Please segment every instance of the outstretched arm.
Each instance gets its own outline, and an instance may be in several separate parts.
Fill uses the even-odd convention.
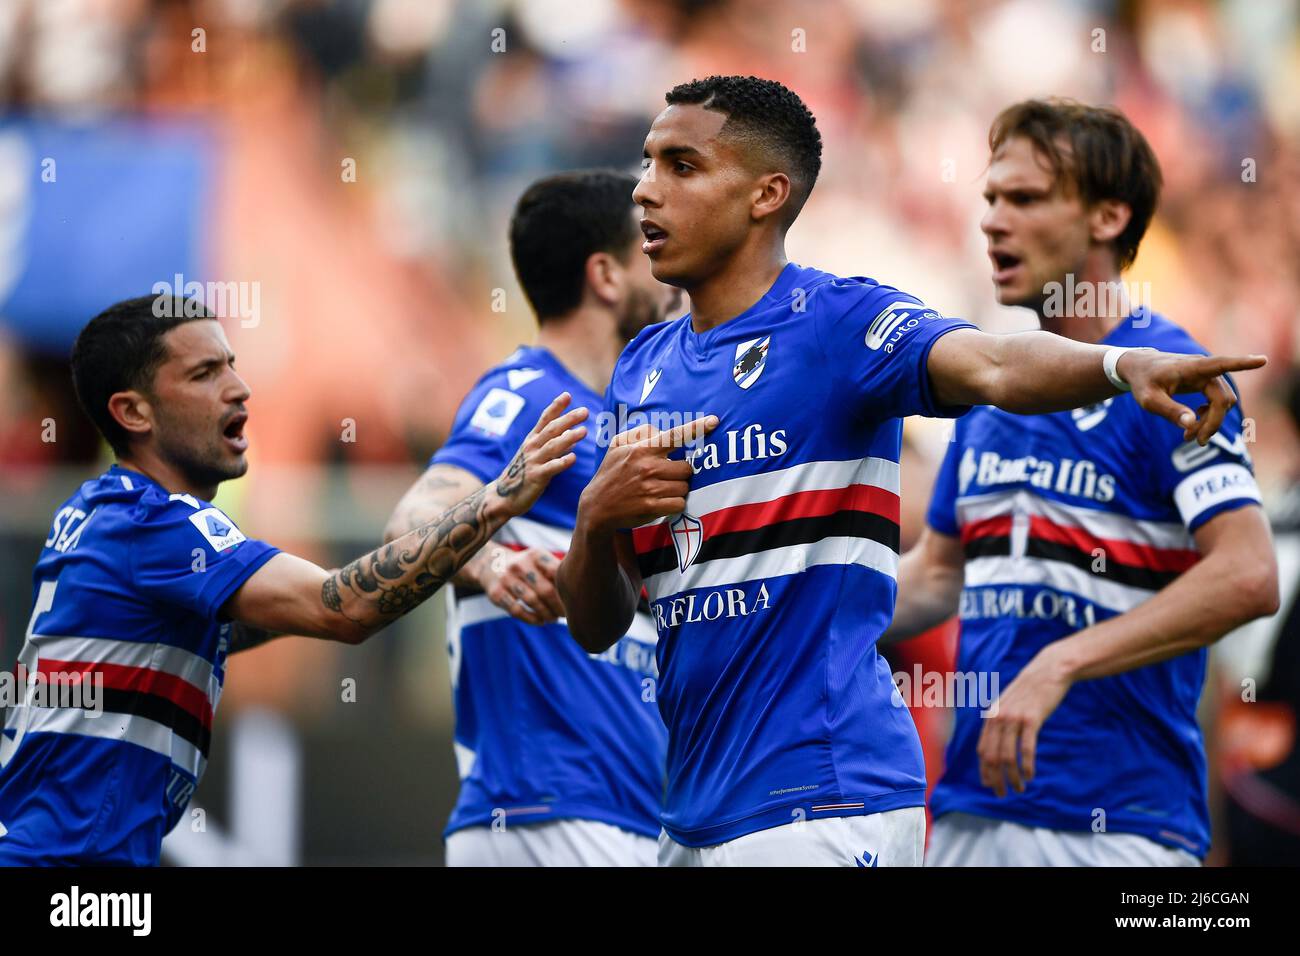
[[[570,398],[565,392],[548,407],[502,474],[434,519],[331,573],[304,559],[281,552],[250,577],[225,604],[223,613],[241,623],[262,629],[358,643],[424,601],[450,580],[505,521],[530,509],[554,475],[570,466],[576,458],[570,450],[585,435],[586,427],[576,427],[588,414],[584,407],[561,415]]]
[[[1014,413],[1037,414],[1066,410],[1100,402],[1120,392],[1103,371],[1103,361],[1110,347],[1084,344],[1042,330],[996,336],[962,327],[936,340],[929,354],[927,367],[938,402],[945,405],[993,405]],[[1206,444],[1221,424],[1228,410],[1236,404],[1236,397],[1223,374],[1262,367],[1266,361],[1264,356],[1230,357],[1183,355],[1143,349],[1124,351],[1114,371],[1130,386],[1136,401],[1145,410],[1169,420],[1184,430],[1184,439]],[[1173,395],[1202,391],[1207,400],[1196,412],[1174,400]]]

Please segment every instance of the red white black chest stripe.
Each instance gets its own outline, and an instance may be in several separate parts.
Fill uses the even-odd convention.
[[[1050,500],[1020,489],[957,499],[957,511],[966,563],[966,587],[1000,584],[1044,584],[1075,593],[1119,612],[1129,610],[1168,584],[1200,559],[1193,540],[1182,523],[1151,521]]]
[[[631,532],[638,562],[651,601],[692,588],[717,586],[799,572],[814,565],[857,564],[896,577],[899,545],[899,465],[886,459],[868,458],[845,461],[818,461],[726,480],[690,491],[685,515],[699,522],[699,538],[676,516],[640,526]],[[673,542],[674,524],[685,533],[689,560],[683,560],[682,541]]]
[[[130,742],[167,757],[177,766],[197,777],[201,774],[209,752],[213,717],[222,689],[211,662],[188,651],[165,645],[100,638],[33,634],[18,662],[20,666],[47,676],[59,675],[62,680],[78,674],[83,681],[102,682],[101,715],[72,707],[20,705],[9,722],[26,732],[68,733]]]

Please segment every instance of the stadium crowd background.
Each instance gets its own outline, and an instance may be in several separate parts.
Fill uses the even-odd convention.
[[[826,146],[823,175],[789,241],[791,258],[844,274],[870,274],[991,331],[1028,327],[1029,313],[995,306],[979,221],[988,122],[1003,105],[1029,95],[1057,94],[1121,106],[1152,141],[1166,176],[1160,212],[1127,279],[1213,351],[1269,354],[1270,367],[1239,382],[1257,438],[1250,451],[1271,502],[1300,477],[1300,440],[1282,407],[1300,352],[1300,10],[1297,0],[1090,2],[1006,0],[338,0],[10,0],[0,5],[0,600],[0,666],[11,666],[27,626],[31,567],[55,505],[106,462],[106,452],[74,407],[65,359],[76,329],[103,306],[175,276],[256,289],[258,309],[226,323],[250,387],[250,474],[217,497],[248,533],[332,564],[378,542],[389,509],[445,434],[459,400],[483,369],[532,336],[533,320],[509,268],[504,224],[525,184],[550,170],[599,165],[635,168],[646,129],[673,83],[712,73],[757,73],[791,85],[816,113]],[[283,639],[231,660],[210,770],[196,801],[211,817],[169,852],[173,861],[436,862],[456,783],[450,740],[450,699],[440,600],[358,650]],[[904,546],[917,534],[947,425],[912,419],[904,478]],[[953,645],[950,627],[907,650],[895,666],[943,667]],[[939,768],[945,714],[919,712],[932,774]],[[1221,656],[1206,714],[1244,670],[1230,654]]]

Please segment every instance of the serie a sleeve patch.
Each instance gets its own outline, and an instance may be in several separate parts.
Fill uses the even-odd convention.
[[[218,553],[246,540],[245,536],[225,514],[215,507],[209,507],[189,516],[189,520],[199,531],[211,547]]]
[[[495,436],[504,436],[526,403],[524,397],[513,392],[494,386],[482,399],[471,418],[470,426]]]

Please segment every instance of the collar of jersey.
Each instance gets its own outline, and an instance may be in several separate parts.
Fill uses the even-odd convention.
[[[804,269],[794,262],[788,262],[784,267],[770,288],[747,310],[701,333],[694,332],[690,313],[683,317],[684,336],[687,350],[697,359],[707,358],[714,339],[756,313],[763,311],[773,305],[782,303],[789,295]]]
[[[112,479],[114,484],[121,485],[120,476],[124,475],[130,478],[136,490],[147,485],[155,487],[167,493],[158,482],[138,471],[123,466],[118,463],[114,463],[103,476]]]
[[[538,345],[520,346],[520,351],[524,353],[525,361],[518,364],[526,367],[530,362],[537,362],[549,365],[551,371],[565,381],[574,400],[570,407],[576,407],[586,401],[579,401],[578,389],[587,397],[594,397],[599,405],[603,401],[603,397],[594,391],[566,367],[556,356],[543,346]]]

